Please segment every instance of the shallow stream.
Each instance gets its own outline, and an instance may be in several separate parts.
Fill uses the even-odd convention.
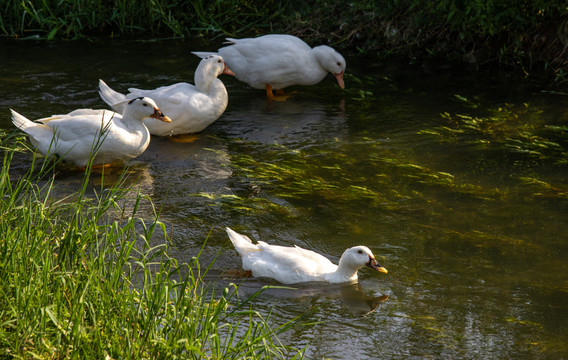
[[[453,359],[567,359],[568,353],[568,96],[550,92],[542,85],[501,72],[480,72],[379,62],[353,54],[347,54],[346,90],[342,91],[330,76],[317,86],[292,88],[297,92],[285,102],[268,102],[263,91],[252,89],[230,77],[221,76],[229,91],[229,105],[224,115],[188,144],[154,136],[145,154],[130,162],[130,177],[155,204],[172,237],[174,258],[187,263],[208,239],[200,262],[207,264],[217,257],[207,280],[220,286],[236,281],[244,295],[252,293],[271,281],[229,278],[224,271],[240,268],[240,260],[223,230],[226,225],[255,239],[281,245],[297,245],[324,254],[336,262],[345,248],[360,244],[370,247],[389,274],[360,270],[360,284],[349,286],[304,285],[295,290],[269,290],[253,304],[276,324],[301,316],[300,322],[317,324],[296,327],[281,338],[285,344],[307,348],[307,358],[360,359],[438,358]],[[99,77],[116,90],[124,93],[128,87],[150,88],[182,81],[193,82],[193,72],[200,60],[189,51],[215,49],[186,41],[134,42],[118,41],[57,43],[28,41],[0,42],[0,131],[11,132],[10,107],[32,119],[86,107],[105,107],[96,90]],[[62,191],[77,189],[83,175],[79,171],[63,169],[57,177]],[[13,173],[24,172],[32,162],[31,152],[17,154]],[[150,206],[140,209],[139,216],[151,218]]]

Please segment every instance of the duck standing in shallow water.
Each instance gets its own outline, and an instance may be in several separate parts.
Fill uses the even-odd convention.
[[[56,154],[65,160],[73,163],[79,167],[84,167],[88,164],[90,157],[94,153],[93,165],[103,165],[118,161],[125,161],[138,156],[144,152],[149,145],[150,135],[143,121],[148,117],[163,122],[171,122],[169,118],[163,114],[152,99],[143,97],[139,97],[126,101],[121,105],[124,109],[122,115],[109,110],[80,109],[64,115],[55,115],[37,120],[33,122],[11,109],[13,124],[29,135],[32,145],[41,153],[46,156]]]
[[[99,92],[102,99],[115,111],[122,112],[124,108],[123,103],[124,99],[130,99],[141,96],[151,97],[173,122],[166,124],[150,119],[144,121],[152,135],[164,136],[195,133],[203,130],[222,115],[228,105],[228,95],[224,85],[217,77],[222,73],[233,74],[227,68],[222,57],[217,55],[205,57],[199,64],[194,75],[195,85],[183,82],[150,90],[144,90],[133,88],[128,89],[129,93],[125,95],[112,90],[104,81],[99,80]]]
[[[242,265],[245,270],[251,270],[253,277],[265,277],[272,278],[284,284],[290,284],[306,282],[321,282],[336,283],[353,282],[358,279],[357,273],[360,268],[367,266],[386,274],[388,271],[378,263],[370,249],[364,246],[351,247],[344,252],[339,261],[339,265],[334,264],[323,256],[312,251],[297,247],[288,247],[273,245],[260,241],[256,245],[246,236],[238,233],[229,228],[225,229],[235,248],[242,258]]]
[[[271,34],[255,38],[236,39],[226,38],[228,46],[218,49],[218,54],[224,58],[228,66],[234,73],[237,79],[244,82],[257,89],[265,89],[269,99],[279,99],[274,97],[273,90],[280,90],[292,85],[313,85],[319,83],[329,72],[335,76],[340,87],[344,89],[344,82],[343,77],[346,66],[346,62],[342,55],[329,46],[323,45],[312,48],[302,40],[292,35]],[[211,52],[192,52],[196,55],[202,57],[211,55]]]

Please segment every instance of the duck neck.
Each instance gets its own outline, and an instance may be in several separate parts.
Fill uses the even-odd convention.
[[[222,81],[217,78],[215,78],[209,85],[209,94],[216,97],[223,97],[223,95],[226,99],[228,96],[226,89]]]
[[[320,81],[326,76],[329,70],[325,68],[326,53],[325,49],[328,46],[322,45],[315,47],[311,50],[316,64],[311,70],[315,78],[319,78]]]
[[[226,107],[228,103],[228,96],[227,91],[222,81],[215,77],[215,78],[200,76],[195,76],[195,83],[197,90],[209,96],[216,105],[216,109],[219,111],[218,116],[222,114]]]
[[[357,280],[358,277],[357,274],[359,267],[350,265],[346,262],[343,257],[340,259],[338,267],[333,275],[335,282],[345,282]]]
[[[207,70],[202,62],[195,71],[194,79],[195,85],[198,90],[203,93],[209,93],[215,86],[212,87],[212,84],[215,84],[218,79],[210,74],[211,71],[207,71]]]
[[[128,106],[127,106],[124,111],[121,118],[115,114],[113,117],[113,121],[116,126],[123,128],[130,132],[135,133],[140,133],[141,137],[146,135],[144,134],[149,132],[143,122],[138,120],[133,117]]]
[[[325,60],[329,55],[330,50],[331,48],[325,45],[321,45],[313,48],[312,51],[315,57],[322,67]]]

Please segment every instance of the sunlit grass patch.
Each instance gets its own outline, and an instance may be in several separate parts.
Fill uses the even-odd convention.
[[[10,166],[13,153],[5,147],[0,175],[0,293],[0,357],[49,359],[56,358],[104,359],[108,358],[163,359],[302,358],[302,352],[280,343],[277,336],[291,327],[294,322],[278,323],[269,316],[250,309],[250,298],[240,299],[235,285],[216,292],[201,280],[209,268],[200,267],[198,252],[188,264],[180,264],[169,255],[169,240],[164,224],[159,221],[157,212],[146,218],[137,217],[136,211],[144,196],[120,181],[110,187],[103,186],[93,195],[84,193],[90,176],[88,171],[78,192],[62,200],[51,197],[55,179],[50,167],[37,170],[33,166],[26,175],[16,180],[10,178]],[[128,208],[122,200],[129,195]]]

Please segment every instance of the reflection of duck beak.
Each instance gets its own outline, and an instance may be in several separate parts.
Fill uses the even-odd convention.
[[[224,64],[224,69],[222,73],[228,75],[236,76],[235,75],[235,73],[228,68],[226,64]]]
[[[371,313],[377,309],[379,304],[387,300],[390,297],[387,295],[383,295],[376,297],[367,295],[362,289],[360,284],[355,284],[355,285],[344,287],[340,289],[341,298],[343,302],[349,310],[358,315],[365,315]]]
[[[154,112],[150,117],[167,123],[172,122],[172,120],[161,112],[158,108],[154,108]]]
[[[343,76],[344,75],[344,71],[342,71],[342,72],[338,74],[334,74],[340,87],[340,88],[344,89],[345,88]]]
[[[369,257],[369,262],[365,264],[367,265],[366,266],[370,267],[382,273],[386,274],[388,273],[387,269],[383,267],[379,264],[375,258]]]

